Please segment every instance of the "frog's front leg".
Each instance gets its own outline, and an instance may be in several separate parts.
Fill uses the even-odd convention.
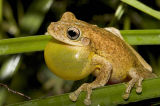
[[[128,83],[125,93],[123,96],[124,99],[128,99],[130,94],[131,90],[135,84],[136,90],[137,93],[141,93],[142,91],[142,82],[144,78],[139,75],[136,69],[131,69],[129,72],[129,76],[132,78]]]
[[[103,57],[99,56],[100,55],[96,55],[92,58],[92,62],[94,65],[98,65],[102,66],[100,68],[100,72],[96,78],[92,83],[85,83],[79,87],[76,91],[70,94],[69,97],[72,101],[76,101],[81,91],[87,91],[86,100],[85,98],[84,102],[86,105],[90,105],[91,103],[90,97],[92,92],[92,89],[100,87],[105,85],[108,81],[110,77],[112,68],[111,64]]]

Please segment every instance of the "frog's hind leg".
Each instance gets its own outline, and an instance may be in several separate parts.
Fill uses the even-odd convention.
[[[127,87],[125,91],[125,94],[123,96],[124,99],[128,99],[130,94],[131,90],[134,86],[135,84],[136,90],[137,93],[141,93],[142,91],[142,82],[144,78],[139,74],[138,73],[136,69],[131,69],[129,72],[129,77],[130,75],[131,79],[128,83]]]
[[[85,105],[90,105],[91,103],[90,97],[92,92],[92,89],[100,87],[105,85],[108,81],[110,77],[111,73],[112,67],[110,63],[106,61],[106,59],[100,56],[96,55],[95,55],[92,60],[93,64],[96,65],[101,65],[100,70],[100,72],[96,78],[92,83],[85,83],[79,87],[76,91],[70,94],[69,97],[72,101],[76,101],[78,97],[78,95],[79,95],[81,91],[87,91],[86,99],[84,101]]]

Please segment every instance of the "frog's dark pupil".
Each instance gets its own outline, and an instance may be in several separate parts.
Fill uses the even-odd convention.
[[[74,37],[78,34],[72,30],[71,30],[69,32],[68,30],[68,34],[72,37]]]
[[[78,33],[73,30],[68,30],[67,34],[68,32],[68,37],[72,40],[74,40],[78,38],[79,37],[79,33]]]

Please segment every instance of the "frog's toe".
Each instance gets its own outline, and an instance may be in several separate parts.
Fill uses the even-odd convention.
[[[84,102],[85,105],[91,105],[91,100],[89,99],[85,99]]]
[[[129,75],[132,79],[129,81],[126,89],[125,94],[123,97],[124,99],[128,99],[129,97],[130,92],[131,94],[131,90],[136,84],[136,91],[137,93],[141,93],[142,91],[142,81],[143,79],[138,73],[135,69],[131,69],[133,70],[130,70]]]
[[[122,96],[124,100],[127,100],[129,97],[129,93],[126,93]]]
[[[140,94],[142,91],[142,87],[137,87],[136,89],[136,93]]]
[[[77,96],[74,92],[69,95],[70,100],[75,101],[77,100]]]
[[[136,85],[136,91],[137,93],[141,93],[142,91],[142,84],[143,78],[141,76],[138,80],[137,84]]]

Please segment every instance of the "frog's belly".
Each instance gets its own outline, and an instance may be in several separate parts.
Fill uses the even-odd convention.
[[[124,70],[112,70],[112,73],[110,78],[109,83],[113,84],[127,81],[129,80],[128,75],[128,71]]]

